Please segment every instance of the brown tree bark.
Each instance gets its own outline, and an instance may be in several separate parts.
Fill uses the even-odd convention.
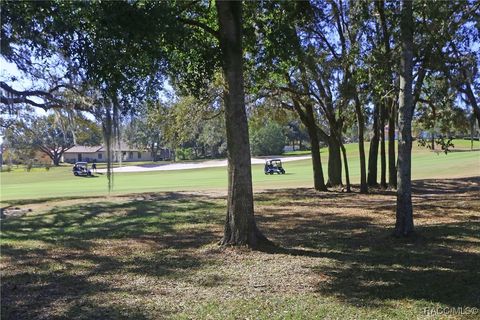
[[[342,164],[340,150],[340,145],[337,141],[337,137],[333,134],[334,130],[331,131],[330,135],[327,141],[328,145],[329,152],[328,173],[328,179],[327,186],[342,186]],[[332,122],[330,125],[333,126]]]
[[[411,195],[411,154],[412,144],[411,125],[414,106],[412,89],[413,75],[413,12],[411,0],[402,0],[401,21],[400,27],[401,31],[401,45],[402,51],[400,63],[400,82],[399,105],[399,126],[398,149],[398,177],[397,200],[395,234],[397,236],[408,236],[414,231],[413,216],[413,211]]]
[[[382,188],[387,188],[386,175],[386,156],[385,135],[386,113],[385,104],[386,103],[382,102],[380,112],[380,149],[381,167],[381,171],[380,184]]]
[[[318,127],[317,127],[314,115],[313,108],[310,104],[305,104],[305,111],[302,110],[297,102],[294,101],[295,108],[301,119],[302,123],[306,126],[308,134],[310,139],[311,147],[312,162],[314,177],[314,186],[315,190],[320,191],[328,191],[327,187],[325,183],[323,172],[323,168],[321,160],[319,141],[318,134]]]
[[[366,170],[366,162],[364,146],[364,121],[363,112],[360,101],[357,94],[355,94],[355,107],[357,118],[358,134],[358,138],[360,162],[360,193],[368,193],[367,177]]]
[[[341,148],[343,159],[345,172],[346,182],[346,190],[347,192],[351,192],[351,185],[350,181],[348,164],[346,150],[343,143],[341,143]]]
[[[396,103],[392,101],[390,105],[388,132],[388,158],[389,180],[389,187],[393,189],[397,188],[397,174],[395,148],[395,139],[396,117]]]
[[[227,212],[222,245],[247,245],[254,248],[262,242],[269,242],[255,224],[249,139],[248,127],[245,104],[243,69],[242,24],[242,2],[216,1],[217,14],[219,26],[219,38],[221,50],[222,64],[226,85],[224,95],[228,158],[228,189]]]
[[[380,124],[379,123],[379,113],[380,105],[379,107],[380,102],[376,102],[374,107],[373,120],[373,127],[372,125],[373,136],[370,142],[369,154],[368,167],[368,173],[367,180],[368,186],[378,186],[377,177],[378,158],[379,140],[380,136],[379,129]]]
[[[328,190],[325,184],[320,153],[319,140],[317,135],[316,130],[311,130],[309,127],[308,129],[311,145],[312,163],[313,167],[314,179],[314,186],[315,190],[320,191],[326,191]]]

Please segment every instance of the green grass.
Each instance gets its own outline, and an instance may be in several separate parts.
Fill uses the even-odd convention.
[[[470,149],[472,145],[471,144],[471,140],[461,139],[457,139],[452,141],[454,145],[454,149]],[[475,149],[479,149],[480,147],[480,141],[478,140],[474,140],[473,143],[473,148]]]
[[[410,239],[395,239],[389,235],[394,222],[394,192],[367,195],[326,192],[317,193],[309,189],[276,190],[256,195],[256,214],[259,227],[279,247],[262,251],[220,249],[216,243],[220,239],[225,211],[225,199],[221,197],[170,192],[112,199],[65,200],[25,205],[34,210],[20,217],[8,217],[2,221],[1,256],[2,275],[1,290],[2,294],[1,319],[247,319],[478,319],[478,314],[427,316],[424,308],[443,311],[447,308],[479,309],[480,207],[478,178],[448,180],[424,180],[416,182],[414,202],[417,235]]]
[[[312,153],[308,150],[298,150],[294,151],[289,151],[284,153],[283,156],[296,156],[309,155]]]
[[[4,172],[0,174],[1,184],[1,202],[7,202],[15,200],[66,197],[101,196],[108,195],[106,175],[99,175],[93,178],[73,177],[70,166],[53,167],[48,171],[38,168],[30,172],[22,171]],[[134,173],[118,173],[114,175],[114,185],[113,194],[137,193],[159,191],[171,191],[212,190],[225,189],[227,184],[226,167],[214,168]],[[480,152],[452,152],[447,155],[434,153],[414,145],[412,174],[414,179],[466,176],[480,175]],[[264,176],[263,171],[263,165],[253,165],[253,188],[260,189],[295,187],[311,187],[313,183],[312,176],[312,168],[310,159],[285,163],[286,175],[282,176]],[[356,144],[346,145],[349,158],[349,165],[352,183],[359,183],[359,158]],[[328,153],[326,149],[322,149],[322,159],[326,176]]]

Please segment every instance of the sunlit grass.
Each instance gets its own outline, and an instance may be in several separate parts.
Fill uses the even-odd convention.
[[[256,195],[256,214],[259,227],[279,247],[263,251],[251,251],[247,249],[220,249],[217,244],[222,234],[226,203],[223,197],[205,194],[167,193],[153,193],[136,196],[24,203],[21,207],[33,209],[18,217],[8,216],[3,220],[1,246],[2,294],[1,319],[63,318],[68,319],[233,319],[244,318],[267,319],[344,319],[426,319],[425,308],[478,308],[478,262],[480,255],[480,200],[478,196],[478,178],[449,180],[424,180],[415,183],[414,202],[417,235],[409,239],[397,239],[390,236],[394,220],[394,192],[365,195],[330,192],[317,193],[310,189],[274,190]],[[477,319],[475,314],[445,316],[445,318]]]
[[[12,200],[67,197],[103,196],[108,194],[108,183],[106,175],[98,175],[94,178],[80,177],[73,177],[70,166],[52,167],[48,172],[41,168],[30,172],[22,171],[0,173],[1,191],[1,202],[7,202]],[[213,168],[129,173],[116,173],[114,177],[112,194],[120,194],[165,191],[225,190],[227,185],[227,167],[222,167]],[[413,179],[460,177],[480,175],[480,151],[466,152],[452,152],[447,155],[433,152],[425,148],[421,148],[414,143],[412,165],[412,171]],[[287,175],[266,176],[263,172],[263,165],[253,165],[252,169],[254,189],[258,190],[263,189],[293,187],[311,187],[313,184],[311,160],[302,160],[284,163]],[[347,144],[349,166],[352,183],[359,183],[360,175],[358,149],[356,144]],[[328,149],[322,149],[321,155],[324,166],[324,175],[327,176],[328,156]]]

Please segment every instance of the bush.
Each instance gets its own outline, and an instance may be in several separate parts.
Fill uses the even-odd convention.
[[[182,148],[176,150],[176,154],[179,160],[192,160],[195,158],[194,153],[192,148]]]
[[[12,171],[12,167],[9,165],[8,165],[4,168],[2,168],[2,172],[11,172]]]
[[[27,172],[30,172],[33,166],[33,161],[29,160],[31,161],[28,161],[25,168]]]
[[[251,151],[253,155],[278,155],[282,154],[285,145],[286,137],[281,126],[275,122],[269,121],[263,126],[257,129],[252,129],[250,137]]]
[[[46,163],[45,166],[45,170],[48,171],[50,170],[51,166],[51,164],[50,163]]]

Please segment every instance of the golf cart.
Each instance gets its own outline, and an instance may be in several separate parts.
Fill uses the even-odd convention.
[[[92,176],[92,172],[88,169],[88,163],[86,162],[76,162],[73,168],[72,169],[74,175],[77,176]]]
[[[264,171],[265,174],[269,174],[271,175],[275,173],[280,174],[285,174],[285,170],[283,169],[282,164],[280,159],[269,159],[271,160],[267,160],[265,164]]]

